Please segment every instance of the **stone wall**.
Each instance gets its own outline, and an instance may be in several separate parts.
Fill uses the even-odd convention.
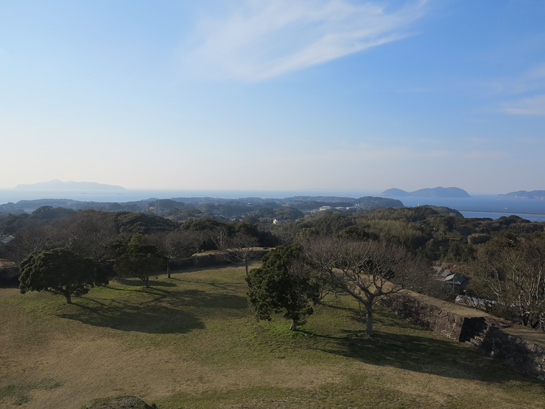
[[[19,270],[16,264],[9,260],[0,258],[0,287],[4,287],[17,286],[19,285],[18,276],[19,278]]]
[[[459,340],[465,317],[450,311],[444,306],[439,305],[409,292],[402,292],[381,300],[380,304],[404,318],[424,327],[428,328],[435,332],[438,332],[452,339]]]
[[[241,263],[230,261],[225,252],[216,250],[214,251],[209,251],[195,254],[190,257],[183,259],[173,260],[171,263],[171,269],[181,269],[193,267],[204,267],[226,265],[244,265]],[[258,261],[262,259],[264,255],[268,253],[271,249],[267,248],[256,248],[253,250],[254,256],[253,261]]]
[[[455,340],[472,344],[483,354],[494,358],[505,364],[509,365],[518,371],[545,381],[545,334],[527,328],[490,315],[478,310],[460,306],[407,291],[403,291],[380,301],[381,305],[409,320]]]
[[[198,253],[183,261],[186,263],[183,267],[195,266],[196,267],[204,267],[220,265],[224,265],[233,264],[229,259],[225,253],[221,251],[208,251],[210,252]],[[267,249],[256,249],[254,252],[254,260],[261,260],[265,254],[270,250]],[[240,265],[242,263],[234,263]]]
[[[510,323],[507,326],[504,321],[498,319],[484,318],[480,324],[481,330],[474,336],[468,339],[461,340],[472,344],[479,349],[481,353],[494,358],[505,364],[512,366],[517,370],[526,374],[537,378],[542,381],[545,381],[545,346],[544,342],[545,334]]]

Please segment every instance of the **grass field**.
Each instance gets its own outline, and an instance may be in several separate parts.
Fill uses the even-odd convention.
[[[545,407],[545,386],[481,355],[471,348],[409,323],[384,310],[378,310],[376,316],[376,336],[371,339],[363,337],[363,319],[357,306],[349,298],[329,299],[326,306],[319,306],[300,332],[290,333],[288,322],[279,317],[272,322],[256,322],[247,306],[243,268],[217,268],[177,272],[170,280],[163,276],[151,281],[152,288],[146,290],[138,280],[127,280],[96,289],[67,306],[63,297],[44,293],[21,294],[15,289],[0,289],[0,408],[77,409],[94,398],[118,395],[135,395],[161,408],[448,408],[541,409]]]

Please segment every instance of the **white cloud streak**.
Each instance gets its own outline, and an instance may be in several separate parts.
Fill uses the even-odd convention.
[[[195,39],[196,48],[186,54],[185,65],[189,72],[205,78],[220,79],[237,79],[253,81],[260,81],[329,61],[373,47],[401,39],[409,35],[407,31],[409,25],[424,16],[426,0],[419,0],[393,11],[374,3],[353,4],[346,0],[268,0],[245,0],[236,10],[231,10],[227,16],[201,21]]]
[[[500,105],[499,111],[512,115],[537,116],[545,116],[545,94],[543,94],[545,87],[545,63],[539,63],[524,72],[516,78],[512,79],[503,79],[488,83],[487,86],[496,94],[510,95],[513,99],[515,95],[519,97],[506,102]]]
[[[465,154],[464,153],[464,158],[472,160],[484,160],[504,158],[508,156],[508,153],[503,151],[473,151]]]
[[[516,95],[541,90],[545,88],[545,63],[538,63],[515,78],[500,78],[490,82],[486,83],[486,85],[493,94],[507,94]]]
[[[516,115],[539,116],[545,116],[545,94],[544,94],[509,102],[504,104],[501,110],[506,113]]]
[[[416,150],[407,146],[382,146],[366,143],[362,143],[358,146],[351,149],[345,149],[329,150],[317,153],[305,154],[298,156],[298,160],[306,162],[329,163],[338,163],[349,164],[366,162],[369,163],[398,163],[401,161],[409,161],[438,158],[449,156],[449,152],[442,150]]]

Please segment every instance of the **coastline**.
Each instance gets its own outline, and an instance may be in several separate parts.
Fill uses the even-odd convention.
[[[82,202],[103,202],[124,204],[126,203],[160,199],[199,198],[218,198],[234,200],[255,197],[274,200],[299,196],[306,196],[311,197],[324,196],[347,197],[356,198],[368,196],[381,197],[377,192],[350,191],[232,191],[210,190],[134,190],[128,189],[124,191],[57,191],[5,189],[0,189],[0,204],[16,203],[22,200],[62,199]],[[405,207],[414,207],[426,205],[443,206],[458,210],[467,218],[490,218],[497,219],[504,216],[516,215],[531,221],[545,222],[545,201],[530,199],[515,199],[501,198],[495,195],[474,195],[470,198],[419,198],[415,197],[399,198]]]

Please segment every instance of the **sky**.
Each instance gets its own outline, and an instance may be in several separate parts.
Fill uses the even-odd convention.
[[[369,0],[203,0],[197,1],[142,0],[0,0],[0,189],[52,180],[96,182],[140,189],[299,191],[382,191],[392,187],[410,191],[430,187],[459,187],[471,193],[493,194],[545,188],[545,0]]]

